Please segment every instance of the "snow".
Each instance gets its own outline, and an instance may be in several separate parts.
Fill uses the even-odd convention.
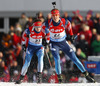
[[[100,83],[68,83],[60,84],[46,83],[36,84],[38,83],[24,83],[18,84],[14,84],[14,82],[9,83],[11,82],[0,82],[0,86],[100,86]]]

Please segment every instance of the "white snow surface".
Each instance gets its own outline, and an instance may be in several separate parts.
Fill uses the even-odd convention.
[[[16,84],[13,82],[0,82],[0,86],[100,86],[100,83],[68,83],[60,84],[46,83],[36,84],[38,83],[26,83]]]

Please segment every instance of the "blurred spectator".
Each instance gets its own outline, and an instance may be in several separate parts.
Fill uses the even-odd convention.
[[[2,52],[0,52],[0,63],[2,61],[6,61],[6,58],[5,60],[4,56]]]
[[[43,13],[41,12],[39,12],[36,14],[38,19],[43,18],[44,19]]]
[[[79,48],[78,47],[76,54],[78,58],[82,60],[82,59],[86,59],[86,56],[84,52],[81,52],[83,51]]]
[[[43,24],[45,20],[42,12],[39,12],[35,15],[37,15],[37,19],[40,19],[42,22]]]
[[[48,82],[51,83],[58,83],[59,82],[57,76],[57,75],[54,71],[53,74],[49,77]]]
[[[13,54],[15,53],[11,52],[13,53],[9,55],[7,59],[7,66],[11,65],[9,64],[16,60],[16,58]]]
[[[8,34],[10,35],[15,32],[15,30],[14,26],[10,26],[10,28]]]
[[[44,19],[44,18],[38,18],[40,19],[43,24],[45,20]]]
[[[87,15],[89,15],[92,21],[93,19],[93,11],[91,10],[90,9],[87,13]]]
[[[15,70],[19,71],[18,65],[17,61],[13,61],[11,66],[10,67],[10,75],[12,79],[13,76],[15,75],[13,75]]]
[[[24,30],[29,27],[33,24],[33,20],[32,17],[29,17],[28,20],[25,25]]]
[[[78,81],[78,77],[75,77],[74,75],[72,76],[71,77],[69,81],[71,83],[77,83]]]
[[[96,41],[97,32],[95,28],[92,29],[92,33],[91,44],[95,39]],[[89,54],[90,55],[92,55],[93,51],[92,47],[90,45]]]
[[[13,47],[16,48],[18,44],[21,44],[21,36],[17,36],[15,33],[13,34],[12,35]],[[19,32],[19,31],[18,30],[18,32]]]
[[[4,34],[4,32],[0,32],[0,47],[3,47],[1,45],[1,41]],[[2,50],[1,48],[0,51]]]
[[[22,30],[19,24],[20,23],[16,23],[15,29],[15,33],[13,33],[11,34],[13,46],[15,49],[17,46],[17,45],[21,44],[21,34]]]
[[[100,19],[100,13],[96,13],[95,17],[94,18],[94,23],[98,23],[97,22],[99,23]]]
[[[91,19],[91,15],[89,14],[88,13],[85,20],[85,24],[89,26],[92,31],[93,25],[93,20]]]
[[[85,35],[83,34],[80,35],[80,40],[76,42],[76,47],[81,49],[84,53],[87,53],[88,49],[88,43],[85,39]]]
[[[100,34],[100,14],[98,13],[97,13],[95,18],[94,19],[94,27],[97,31],[98,34]]]
[[[18,70],[14,70],[10,79],[11,82],[14,82],[18,80],[18,76],[19,74]]]
[[[100,13],[96,13],[94,20],[95,19],[98,23],[100,20]]]
[[[97,32],[95,28],[92,29],[92,33],[91,44],[96,38]]]
[[[79,24],[76,25],[75,22],[70,23],[72,24],[72,28],[73,32],[74,35],[80,32],[80,28],[82,26]]]
[[[81,73],[78,79],[78,83],[87,83],[87,81],[85,77],[84,78],[84,74]]]
[[[73,15],[72,20],[76,25],[82,23],[83,22],[83,18],[80,14],[80,11],[78,10],[74,11],[73,10],[74,17]]]
[[[47,83],[48,81],[48,71],[46,69],[43,71],[42,80],[43,78],[43,83]]]
[[[21,16],[21,18],[19,18],[19,23],[21,26],[23,32],[25,25],[28,20],[28,18],[27,18],[25,13],[22,13]]]
[[[4,34],[2,38],[2,46],[3,44],[5,48],[10,48],[12,45],[12,37],[8,34]]]
[[[46,20],[47,18],[47,20],[51,19],[51,13],[48,13],[47,16]]]
[[[15,33],[17,36],[21,36],[22,28],[21,28],[19,23],[16,23],[15,28]]]
[[[68,19],[71,23],[72,19],[68,14],[69,13],[65,12],[64,13],[62,18]]]
[[[93,55],[100,55],[100,34],[97,34],[96,39],[97,40],[94,40],[91,44],[93,51]]]
[[[2,61],[0,63],[0,82],[9,82],[10,78],[9,72],[7,66],[6,68],[5,63],[6,62]]]
[[[90,46],[91,43],[92,33],[89,27],[89,26],[83,24],[83,27],[81,33],[80,31],[80,36],[82,33],[85,37],[86,42],[87,41]]]

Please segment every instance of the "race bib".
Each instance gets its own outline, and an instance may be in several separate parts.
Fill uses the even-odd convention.
[[[42,39],[32,39],[30,36],[30,42],[34,43],[35,44],[42,44]]]
[[[60,33],[54,33],[50,32],[50,37],[53,39],[59,39],[65,36],[65,31],[64,31]]]

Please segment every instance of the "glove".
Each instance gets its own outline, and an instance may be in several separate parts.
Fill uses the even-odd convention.
[[[72,43],[75,41],[75,38],[73,34],[71,37],[70,35],[70,39]]]
[[[26,46],[24,45],[26,44],[22,45],[22,50],[25,51],[26,51]]]
[[[50,44],[46,42],[46,39],[43,39],[42,41],[42,45],[45,46],[46,46]]]

